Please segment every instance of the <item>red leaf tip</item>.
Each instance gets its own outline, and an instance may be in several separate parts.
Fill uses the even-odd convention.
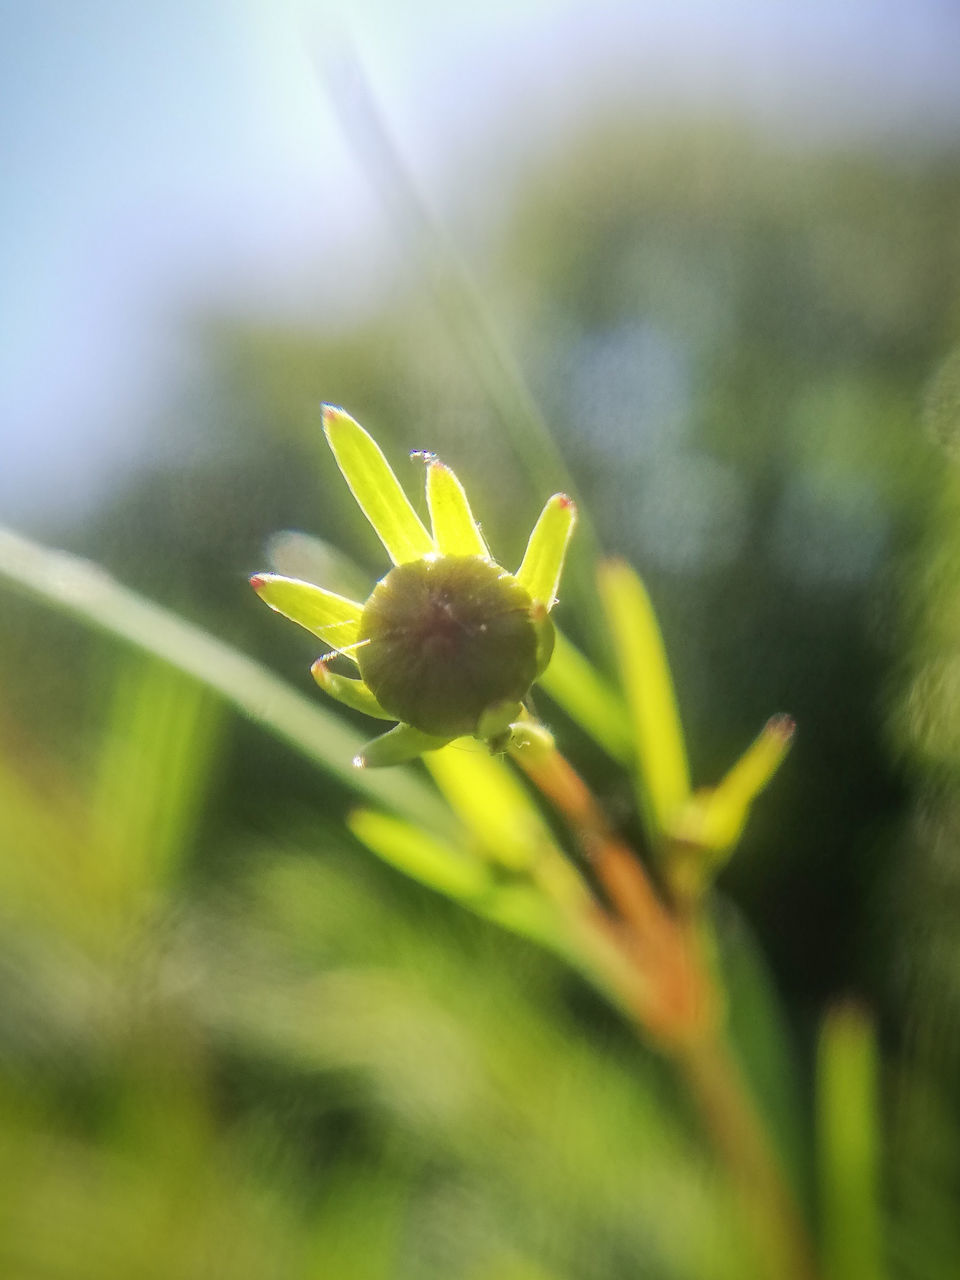
[[[256,573],[250,577],[249,582],[252,588],[258,592],[266,585],[266,577],[261,573]]]

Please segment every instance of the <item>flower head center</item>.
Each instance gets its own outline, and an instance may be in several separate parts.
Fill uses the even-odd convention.
[[[522,699],[536,675],[537,634],[531,616],[532,599],[516,579],[488,560],[473,556],[444,556],[398,564],[374,589],[361,618],[357,656],[362,677],[386,710],[427,733],[452,736],[473,733],[483,712],[494,703]]]

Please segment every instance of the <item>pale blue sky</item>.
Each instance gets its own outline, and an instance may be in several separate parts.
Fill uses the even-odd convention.
[[[334,317],[363,298],[392,257],[389,230],[360,168],[339,134],[321,83],[322,69],[349,35],[368,72],[402,149],[432,199],[462,190],[471,158],[508,144],[504,175],[545,138],[575,123],[602,97],[631,92],[655,107],[734,110],[776,131],[858,133],[880,142],[957,130],[960,119],[960,7],[950,0],[907,3],[653,0],[646,4],[522,1],[461,5],[435,2],[326,4],[294,0],[0,0],[0,164],[3,176],[0,257],[0,520],[28,519],[33,508],[80,507],[116,468],[143,454],[144,404],[159,403],[192,359],[179,334],[177,316],[210,302]]]

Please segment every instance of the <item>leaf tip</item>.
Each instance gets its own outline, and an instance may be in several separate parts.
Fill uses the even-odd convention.
[[[777,713],[770,718],[765,726],[765,732],[771,736],[779,738],[785,746],[790,743],[795,735],[797,727],[796,722],[793,717],[786,713]]]

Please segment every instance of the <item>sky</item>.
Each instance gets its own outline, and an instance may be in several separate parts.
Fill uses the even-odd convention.
[[[333,324],[365,305],[394,264],[389,223],[337,117],[337,69],[357,57],[407,163],[429,200],[442,211],[481,179],[508,188],[527,158],[606,101],[627,93],[655,111],[733,111],[760,127],[796,139],[853,136],[879,146],[952,135],[960,118],[960,7],[950,0],[907,3],[655,0],[645,3],[514,1],[470,5],[410,0],[402,5],[360,0],[338,5],[297,0],[0,0],[0,522],[29,522],[37,512],[81,511],[119,471],[144,455],[145,404],[158,403],[191,366],[181,317],[214,304],[279,315],[305,315]]]

